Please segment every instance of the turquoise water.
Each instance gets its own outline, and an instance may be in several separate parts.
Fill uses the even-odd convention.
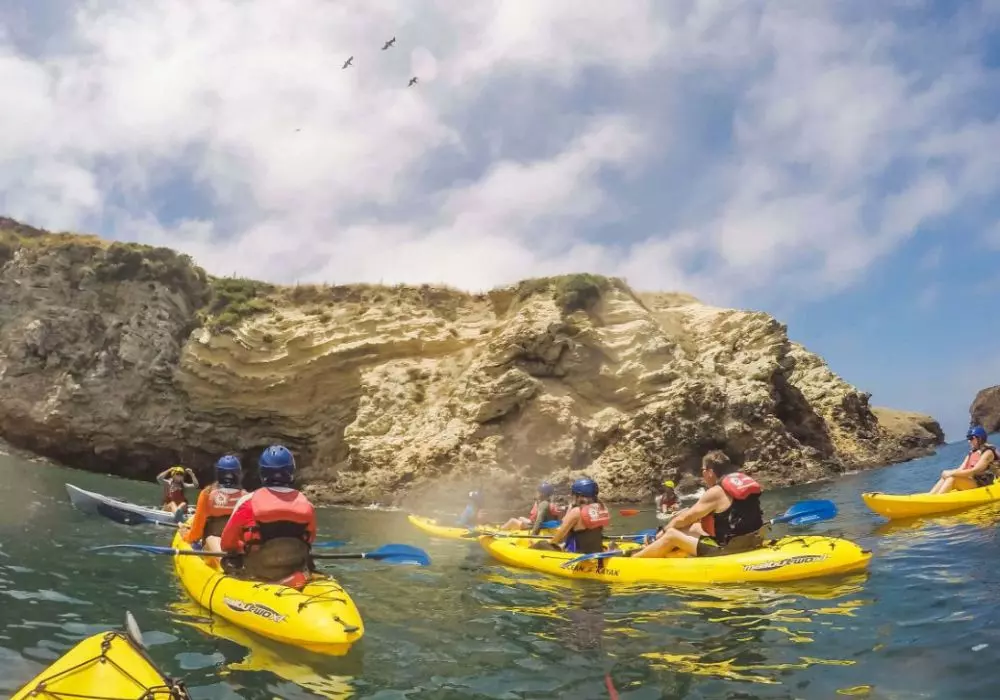
[[[431,568],[395,567],[374,562],[339,562],[331,568],[357,602],[366,622],[366,637],[344,658],[321,657],[268,643],[203,615],[175,581],[169,557],[137,556],[126,559],[84,552],[86,546],[118,542],[169,543],[170,532],[162,528],[128,527],[76,512],[67,501],[64,482],[136,501],[156,502],[158,487],[51,466],[9,455],[0,457],[0,692],[9,694],[81,638],[120,623],[127,608],[135,614],[154,659],[166,673],[184,678],[194,698],[354,698],[401,699],[611,697],[607,680],[621,699],[688,698],[999,698],[1000,636],[995,602],[1000,588],[1000,553],[995,526],[1000,520],[998,507],[891,529],[864,508],[857,494],[865,490],[908,492],[928,489],[941,469],[959,462],[964,444],[946,446],[935,457],[845,477],[838,481],[766,494],[767,511],[775,514],[802,498],[831,498],[841,510],[837,519],[807,529],[847,537],[876,552],[868,574],[799,586],[686,590],[654,587],[623,589],[597,583],[548,578],[496,564],[474,543],[430,539],[407,524],[403,513],[329,509],[321,512],[322,537],[348,539],[358,551],[392,541],[422,546],[434,558]],[[656,526],[651,514],[615,520],[618,532]]]

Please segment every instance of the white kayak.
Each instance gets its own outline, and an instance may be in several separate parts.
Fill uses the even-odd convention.
[[[78,510],[88,513],[101,515],[117,522],[125,524],[158,523],[172,525],[176,522],[174,514],[161,509],[143,506],[82,489],[68,483],[65,486],[73,506]]]

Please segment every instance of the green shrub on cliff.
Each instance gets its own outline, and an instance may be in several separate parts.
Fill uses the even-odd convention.
[[[588,311],[598,302],[604,293],[621,284],[618,280],[588,273],[579,273],[552,277],[535,278],[523,281],[518,284],[515,293],[516,301],[523,301],[536,294],[543,293],[550,293],[563,313],[569,314],[579,310]]]
[[[245,278],[211,278],[210,283],[211,296],[205,311],[207,325],[214,330],[233,327],[246,318],[262,313],[273,311],[275,306],[270,296],[276,290],[274,285]]]

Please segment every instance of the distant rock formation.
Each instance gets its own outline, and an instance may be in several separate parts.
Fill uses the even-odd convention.
[[[929,416],[869,407],[869,396],[836,376],[818,356],[789,340],[785,326],[765,313],[711,307],[683,294],[636,293],[620,280],[584,275],[529,280],[479,296],[428,285],[387,287],[364,285],[280,287],[248,280],[210,278],[187,257],[165,249],[36,230],[8,219],[0,221],[0,435],[13,444],[91,470],[147,478],[170,463],[186,463],[206,475],[218,454],[237,449],[251,467],[261,447],[278,440],[295,450],[308,491],[321,501],[346,503],[395,502],[462,491],[487,481],[494,497],[526,495],[543,477],[563,485],[584,472],[597,479],[607,499],[640,499],[665,477],[693,482],[704,451],[718,446],[767,485],[794,484],[929,454],[943,440],[940,426]]]
[[[1000,431],[1000,386],[992,386],[978,392],[970,407],[970,414],[971,422],[983,426],[989,434]]]

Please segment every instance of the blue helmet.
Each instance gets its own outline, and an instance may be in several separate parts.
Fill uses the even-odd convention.
[[[239,458],[234,455],[228,454],[223,456],[216,462],[215,467],[216,471],[234,472],[238,472],[242,470],[241,464]]]
[[[552,496],[554,492],[554,487],[550,483],[546,481],[541,483],[538,489],[538,493],[544,498],[548,498]]]
[[[295,462],[293,454],[284,445],[271,445],[262,452],[258,464],[260,469],[265,472],[282,471],[292,472],[295,468]]]
[[[571,489],[571,494],[583,496],[590,498],[597,498],[599,489],[597,483],[593,480],[587,477],[584,477],[573,482]]]
[[[978,438],[984,441],[987,439],[988,435],[985,429],[981,426],[977,425],[969,429],[966,436],[967,439]]]

